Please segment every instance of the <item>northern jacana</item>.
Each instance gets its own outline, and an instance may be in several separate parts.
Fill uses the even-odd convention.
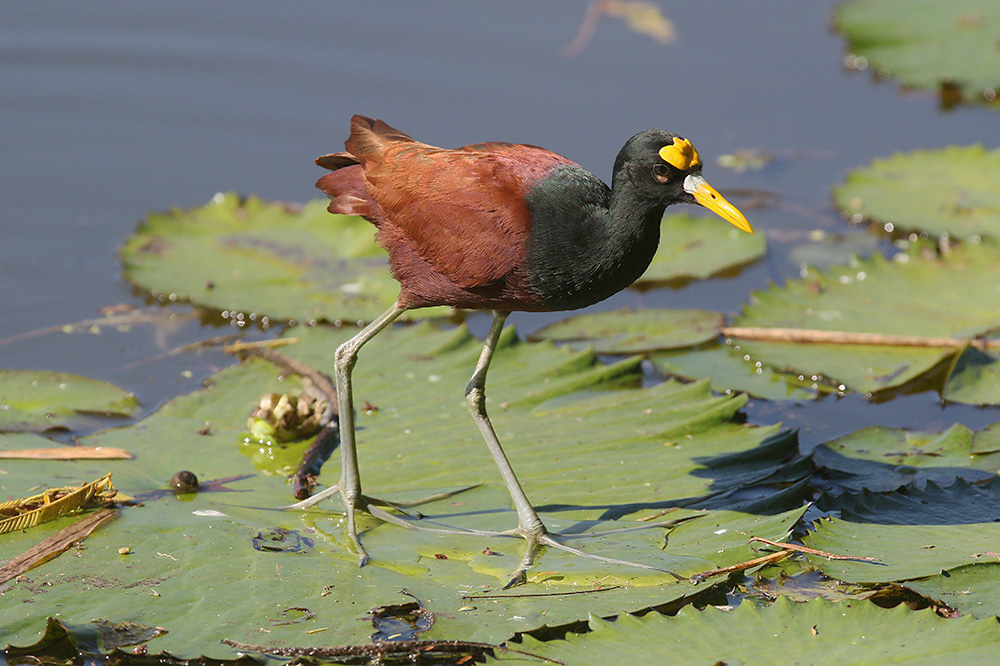
[[[522,489],[494,431],[485,408],[485,377],[505,320],[511,311],[552,311],[577,309],[596,303],[631,285],[646,270],[657,248],[664,208],[675,203],[699,203],[747,233],[753,231],[746,218],[703,179],[701,158],[688,140],[664,130],[647,130],[633,136],[620,151],[615,162],[611,187],[567,158],[535,146],[496,142],[481,143],[448,150],[421,143],[382,121],[354,115],[345,151],[321,156],[316,163],[332,172],[318,180],[317,187],[331,197],[329,212],[361,216],[375,225],[377,242],[388,251],[392,274],[402,287],[395,304],[336,350],[335,367],[342,455],[342,476],[332,491],[341,493],[345,506],[349,533],[363,565],[368,555],[358,539],[354,516],[357,506],[375,510],[362,494],[356,453],[351,375],[360,348],[407,310],[437,305],[493,311],[493,322],[466,393],[468,407],[491,452],[518,512],[518,528],[503,534],[523,536],[529,547],[507,586],[523,581],[540,544],[594,557],[560,543],[549,534]]]

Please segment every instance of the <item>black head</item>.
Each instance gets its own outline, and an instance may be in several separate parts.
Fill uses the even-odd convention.
[[[698,204],[708,208],[742,230],[752,233],[752,228],[744,216],[705,181],[701,174],[702,164],[699,154],[688,140],[665,130],[652,129],[638,133],[628,141],[618,154],[615,164],[612,185],[612,190],[627,190],[629,194],[653,207],[667,206],[676,203]]]

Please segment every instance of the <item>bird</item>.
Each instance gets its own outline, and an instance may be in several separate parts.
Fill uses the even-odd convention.
[[[361,348],[406,311],[432,306],[492,311],[492,323],[466,391],[467,406],[500,472],[518,516],[518,527],[500,534],[522,537],[527,543],[524,556],[504,587],[523,583],[540,547],[549,546],[606,561],[635,564],[587,554],[564,545],[551,535],[522,488],[494,430],[486,410],[486,376],[506,319],[511,311],[540,312],[574,310],[598,303],[632,284],[647,269],[659,244],[661,219],[666,207],[678,203],[700,204],[745,232],[754,233],[745,216],[703,179],[701,158],[689,140],[660,128],[639,132],[628,140],[615,159],[611,186],[566,157],[537,146],[493,141],[443,149],[420,142],[380,120],[354,114],[344,150],[316,158],[315,163],[329,171],[315,185],[330,198],[330,213],[360,216],[374,225],[376,242],[387,251],[391,273],[401,286],[395,303],[336,350],[334,363],[342,457],[341,481],[329,490],[340,493],[345,507],[348,533],[363,567],[369,557],[357,534],[355,512],[359,507],[376,516],[376,509],[362,493],[355,440],[352,374]],[[400,523],[385,511],[378,511],[378,517]]]

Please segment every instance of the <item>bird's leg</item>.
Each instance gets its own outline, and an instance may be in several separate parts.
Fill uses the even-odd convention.
[[[516,508],[518,516],[518,527],[511,534],[521,535],[526,541],[525,551],[518,566],[505,582],[504,589],[525,583],[526,574],[533,564],[539,547],[548,546],[584,557],[601,561],[659,571],[667,571],[657,567],[589,554],[558,542],[551,536],[529,501],[512,468],[500,443],[486,411],[485,398],[485,387],[486,375],[505,321],[510,312],[494,311],[492,324],[474,373],[466,391],[466,399],[471,413],[493,457]]]
[[[530,543],[547,534],[546,529],[525,494],[502,448],[487,414],[485,402],[485,384],[487,372],[505,321],[510,312],[494,311],[492,324],[474,373],[466,391],[466,398],[471,414],[487,444],[517,510],[519,524],[517,531]]]
[[[355,521],[355,508],[361,499],[361,487],[356,448],[351,374],[357,359],[357,355],[361,347],[400,316],[406,310],[397,305],[393,305],[356,335],[338,347],[335,354],[335,370],[342,463],[342,472],[338,487],[344,503],[348,524],[348,533],[355,546],[362,566],[367,562],[368,556],[358,537]]]
[[[356,452],[351,374],[361,347],[398,317],[405,309],[395,305],[337,349],[335,363],[342,456],[342,474],[339,483],[303,501],[285,508],[300,509],[315,505],[320,500],[340,493],[348,520],[348,531],[363,566],[369,558],[358,537],[355,521],[355,509],[360,506],[378,519],[406,528],[448,534],[464,534],[486,536],[519,537],[526,541],[525,551],[517,568],[508,578],[504,589],[524,582],[540,547],[546,546],[598,561],[669,573],[662,568],[587,553],[560,543],[550,534],[527,498],[501,446],[487,414],[485,406],[485,383],[487,371],[509,312],[495,311],[490,331],[466,393],[469,409],[487,444],[513,501],[518,515],[517,529],[504,532],[452,527],[421,518],[394,514],[379,508],[380,503],[396,509],[392,504],[362,495]],[[642,528],[671,526],[667,523],[651,524]],[[419,522],[431,523],[434,527],[417,524]]]

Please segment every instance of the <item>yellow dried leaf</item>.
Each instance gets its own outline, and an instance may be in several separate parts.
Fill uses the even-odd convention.
[[[51,488],[38,495],[0,503],[0,534],[26,529],[55,519],[65,514],[81,509],[93,501],[103,504],[112,499],[116,495],[109,473],[95,481],[76,487]]]

